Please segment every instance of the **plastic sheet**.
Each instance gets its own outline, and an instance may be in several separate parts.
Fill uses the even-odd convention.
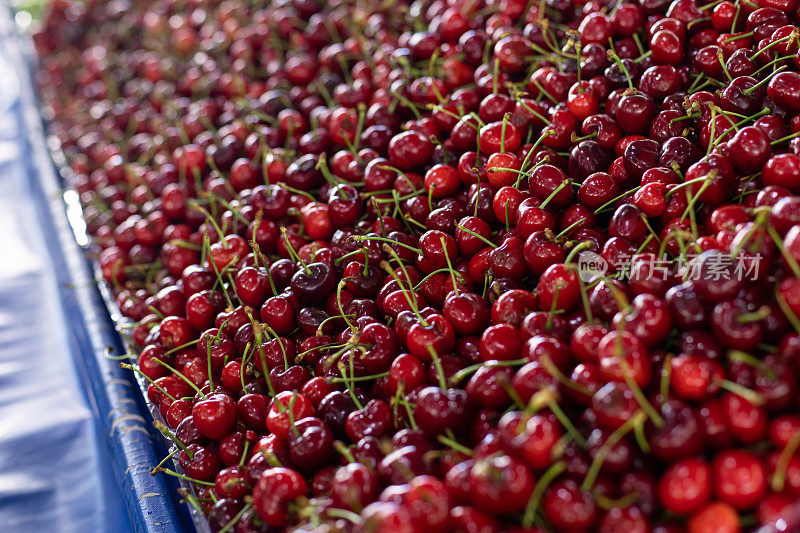
[[[150,419],[131,374],[105,355],[108,348],[117,355],[123,350],[92,277],[86,257],[76,243],[66,217],[59,178],[48,153],[30,78],[28,41],[15,32],[9,12],[3,7],[0,11],[0,229],[0,524],[4,531],[44,531],[170,532],[193,530],[185,505],[179,503],[174,481],[162,475],[153,477],[148,472],[166,452],[152,433]]]

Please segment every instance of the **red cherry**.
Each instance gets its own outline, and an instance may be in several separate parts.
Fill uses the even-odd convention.
[[[754,454],[741,450],[732,450],[720,453],[714,460],[714,467],[715,489],[717,496],[724,502],[741,511],[752,507],[761,499],[766,489],[767,480],[763,465]]]
[[[657,489],[659,499],[666,508],[677,514],[688,514],[698,509],[709,499],[712,489],[712,470],[703,460],[691,458],[675,462],[663,474]]]
[[[260,518],[269,525],[276,527],[285,526],[289,521],[291,512],[288,505],[298,498],[307,494],[308,487],[305,481],[298,472],[289,468],[278,467],[265,470],[261,475],[253,491],[253,500],[254,506]]]
[[[195,424],[201,434],[213,440],[219,440],[233,429],[236,418],[236,405],[232,398],[225,394],[212,394],[205,399],[195,403],[192,409]]]

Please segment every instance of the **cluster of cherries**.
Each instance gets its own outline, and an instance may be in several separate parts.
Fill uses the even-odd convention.
[[[166,460],[154,469],[185,478],[193,487],[185,500],[205,514],[214,532],[534,532],[551,531],[731,533],[777,522],[787,531],[800,526],[793,504],[800,496],[800,71],[799,0],[329,0],[135,0],[52,0],[35,43],[42,59],[38,81],[53,135],[60,141],[102,269],[139,352],[133,369],[148,381],[147,396],[164,417],[155,426],[175,443],[176,470]]]

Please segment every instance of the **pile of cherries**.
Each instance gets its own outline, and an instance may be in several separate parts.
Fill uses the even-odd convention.
[[[148,381],[147,395],[164,419],[155,426],[176,444],[177,472],[165,461],[153,470],[185,478],[194,488],[184,498],[205,514],[214,532],[532,532],[553,531],[730,533],[777,522],[786,532],[800,529],[800,410],[800,5],[797,0],[269,0],[52,0],[35,43],[42,59],[38,82],[52,131],[64,152],[104,276],[140,350],[132,369]]]

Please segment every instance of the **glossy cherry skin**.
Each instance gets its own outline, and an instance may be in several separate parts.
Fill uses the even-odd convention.
[[[533,477],[522,463],[508,456],[500,456],[478,460],[472,467],[469,478],[470,492],[475,505],[488,511],[506,514],[512,514],[523,509],[533,490],[534,482]]]
[[[371,399],[362,409],[351,412],[347,417],[345,428],[347,434],[351,440],[355,442],[366,436],[379,437],[388,433],[391,428],[391,411],[387,403],[381,400],[375,399]]]
[[[669,510],[677,514],[687,514],[698,509],[709,499],[712,489],[712,470],[709,465],[700,459],[692,458],[675,462],[666,470],[658,484],[657,492],[660,502]]]
[[[310,403],[303,395],[296,392],[286,391],[277,395],[273,400],[266,417],[266,426],[271,432],[284,440],[288,439],[292,420],[298,420],[314,414],[314,410]],[[293,416],[289,417],[289,409],[291,409]]]
[[[714,464],[715,490],[720,499],[738,509],[742,510],[750,508],[758,502],[765,492],[767,481],[763,466],[759,460],[754,454],[741,450],[732,450],[720,453],[715,459]]]
[[[299,269],[291,278],[291,286],[293,293],[298,299],[308,302],[318,301],[320,299],[325,298],[335,290],[335,282],[333,274],[329,266],[323,263],[311,263]]]
[[[542,503],[544,513],[550,523],[557,527],[566,529],[573,528],[589,528],[595,520],[598,512],[594,501],[588,493],[582,491],[575,481],[567,479],[557,481],[547,489]]]
[[[334,503],[337,507],[359,512],[377,496],[378,488],[378,480],[376,474],[362,463],[350,463],[336,470],[332,487],[332,496]]]
[[[454,389],[441,390],[440,388],[431,386],[420,390],[417,395],[414,415],[418,425],[427,435],[434,436],[442,434],[448,429],[458,433],[464,429],[469,421],[467,417],[471,410],[469,400],[465,391]]]
[[[210,448],[202,446],[198,444],[189,444],[186,451],[181,451],[179,455],[179,464],[188,477],[202,481],[213,481],[221,466],[217,454]]]
[[[288,441],[290,456],[293,464],[297,465],[305,471],[310,472],[314,471],[327,462],[333,452],[333,435],[324,422],[314,417],[307,417],[296,421],[294,426],[290,432]]]
[[[225,394],[213,394],[194,404],[192,410],[195,424],[200,432],[205,436],[213,440],[219,440],[233,429],[234,424],[236,420],[236,405],[232,398]]]
[[[259,516],[263,521],[272,526],[284,526],[290,521],[290,511],[287,505],[308,492],[308,485],[298,472],[288,468],[276,467],[264,470],[253,491],[253,498],[254,506]]]

